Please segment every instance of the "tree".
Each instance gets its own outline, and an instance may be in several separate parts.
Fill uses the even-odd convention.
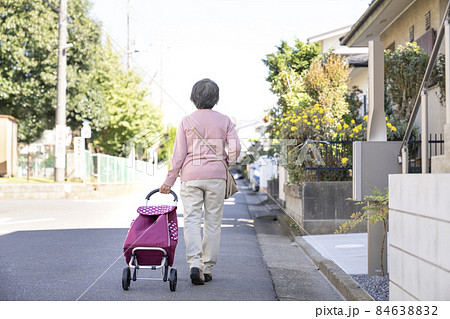
[[[267,59],[263,61],[269,70],[269,74],[266,79],[271,85],[270,90],[279,97],[278,105],[272,108],[269,113],[270,121],[268,128],[271,137],[275,137],[275,132],[280,130],[281,122],[286,113],[302,103],[308,102],[308,96],[306,95],[302,79],[303,74],[310,66],[314,58],[318,56],[320,52],[320,48],[318,44],[309,44],[296,40],[294,47],[290,47],[285,41],[282,41],[280,46],[277,47],[277,52],[273,53],[267,55]]]
[[[117,54],[108,41],[102,52],[102,56],[98,66],[99,71],[95,80],[102,84],[103,90],[102,94],[105,100],[110,119],[109,125],[98,134],[95,142],[99,151],[115,155],[124,156],[128,155],[129,150],[126,148],[137,141],[137,137],[142,148],[148,147],[155,136],[162,133],[162,111],[151,103],[148,87],[141,87],[142,77],[133,70],[128,71],[124,69]]]
[[[318,56],[320,52],[320,48],[317,43],[311,44],[304,43],[296,39],[294,47],[290,47],[285,41],[282,41],[280,46],[277,47],[278,51],[267,55],[267,59],[262,61],[269,69],[269,74],[266,80],[271,84],[271,91],[280,96],[284,94],[293,84],[293,80],[286,77],[286,72],[292,75],[297,78],[303,74],[307,70],[308,70],[314,58]]]
[[[385,68],[385,79],[386,93],[391,102],[394,104],[395,114],[402,120],[408,120],[411,114],[415,99],[419,91],[424,74],[428,63],[429,57],[416,43],[407,43],[406,46],[399,46],[394,50],[386,50],[384,58]]]
[[[170,161],[172,157],[173,149],[176,136],[177,128],[173,126],[169,125],[167,128],[163,138],[159,146],[159,150],[158,154],[160,163],[161,162],[170,162]]]
[[[133,70],[129,71],[123,69],[118,53],[114,51],[109,43],[103,44],[100,29],[85,13],[90,7],[89,0],[69,1],[68,12],[68,42],[74,45],[66,51],[67,57],[67,98],[66,113],[67,125],[73,130],[80,128],[83,120],[91,121],[92,138],[96,140],[96,150],[115,155],[126,155],[126,144],[138,133],[152,135],[160,133],[162,115],[160,110],[152,105],[148,88],[140,85],[142,77]],[[56,103],[56,79],[58,43],[58,14],[52,10],[51,3],[56,7],[56,0],[42,1],[16,0],[0,0],[0,113],[12,115],[19,119],[19,141],[29,143],[40,137],[44,130],[54,128]]]
[[[433,70],[433,76],[436,81],[439,88],[439,90],[438,97],[441,104],[441,105],[446,106],[445,100],[446,102],[445,79],[445,55],[443,54],[439,54],[436,62],[435,67]]]
[[[0,113],[12,115],[19,119],[19,141],[30,143],[41,136],[43,130],[54,128],[56,101],[56,79],[58,44],[58,15],[45,1],[13,0],[0,0]],[[73,129],[80,127],[82,120],[87,119],[91,121],[94,130],[99,130],[106,126],[108,118],[103,98],[95,92],[100,91],[93,80],[96,67],[95,63],[97,53],[101,47],[101,34],[97,27],[86,15],[85,11],[76,3],[71,1],[68,8],[69,17],[68,22],[68,43],[72,43],[73,47],[67,50],[68,75],[67,98],[67,124]],[[81,0],[77,2],[85,8],[89,8],[89,0]]]
[[[346,96],[348,90],[349,72],[348,63],[347,65],[344,58],[333,53],[329,53],[323,58],[316,58],[304,75],[304,82],[307,94],[325,110],[327,117],[335,121],[339,121],[344,115],[349,113],[349,107]]]
[[[42,134],[44,129],[51,127],[54,122],[54,108],[56,104],[56,71],[57,49],[57,15],[40,1],[8,0],[1,0],[0,13],[0,113],[12,115],[19,119],[19,140],[29,143]]]

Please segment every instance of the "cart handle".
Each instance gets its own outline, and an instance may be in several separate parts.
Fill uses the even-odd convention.
[[[151,196],[156,193],[159,192],[159,189],[155,189],[152,191],[147,195],[145,199],[148,201]],[[171,190],[170,189],[170,194],[172,194],[174,198],[174,201],[177,202],[178,202],[178,198],[175,192]]]

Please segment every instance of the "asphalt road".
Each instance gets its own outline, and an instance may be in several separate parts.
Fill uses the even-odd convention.
[[[202,286],[194,286],[190,283],[188,266],[185,260],[185,248],[183,234],[183,204],[178,204],[179,238],[174,265],[178,272],[178,283],[176,292],[170,291],[168,282],[163,282],[161,270],[141,270],[138,275],[154,277],[160,279],[155,281],[144,280],[132,281],[129,291],[122,290],[122,271],[126,266],[122,251],[123,243],[132,220],[137,216],[136,208],[145,204],[145,196],[154,186],[139,193],[111,198],[71,200],[22,200],[0,201],[0,300],[42,301],[118,301],[189,301],[262,301],[293,300],[336,301],[344,299],[321,273],[301,248],[295,245],[283,231],[273,214],[265,209],[251,190],[240,182],[240,192],[225,202],[219,260],[213,271],[213,280]],[[150,201],[152,205],[172,203],[172,195],[155,194]],[[179,194],[177,183],[173,190]]]
[[[136,215],[136,207],[145,204],[146,190],[141,194],[111,198],[84,200],[44,200],[4,201],[0,202],[0,300],[68,300],[179,300],[277,300],[271,278],[258,243],[253,223],[249,216],[244,194],[239,194],[227,201],[225,206],[219,262],[215,268],[213,281],[207,283],[203,286],[193,286],[190,282],[188,269],[185,259],[185,251],[182,227],[182,206],[179,202],[180,237],[175,256],[174,268],[178,270],[178,283],[176,292],[170,291],[168,282],[163,282],[160,270],[141,270],[138,276],[151,276],[161,279],[157,281],[139,280],[132,283],[129,291],[124,291],[121,285],[122,271],[126,264],[121,250],[131,221]],[[167,198],[159,197],[155,201],[162,204]]]

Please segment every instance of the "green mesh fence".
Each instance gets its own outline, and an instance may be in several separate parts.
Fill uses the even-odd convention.
[[[83,161],[82,165],[76,165],[76,161],[73,152],[66,154],[66,176],[68,181],[81,181],[87,183],[110,184],[122,184],[140,182],[144,181],[154,171],[153,164],[137,160],[132,163],[126,158],[97,153],[92,154],[89,150],[84,150],[84,156],[79,159]],[[18,161],[18,177],[26,177],[29,163],[30,177],[46,178],[51,179],[54,177],[54,154],[49,152],[35,152],[28,154],[19,154]],[[79,168],[81,172],[76,173]]]
[[[147,165],[154,165],[143,161],[135,161],[131,166],[127,158],[116,157],[104,154],[91,154],[87,151],[86,160],[86,172],[87,182],[90,178],[94,182],[101,184],[121,184],[139,182],[143,181],[148,173],[153,170],[148,169]]]

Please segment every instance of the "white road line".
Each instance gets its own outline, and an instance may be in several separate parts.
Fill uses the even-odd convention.
[[[116,199],[79,199],[75,200],[71,200],[74,202],[94,203],[112,202],[120,202],[120,200]]]
[[[55,218],[46,218],[42,219],[36,219],[26,220],[22,220],[7,222],[1,222],[0,220],[0,226],[16,224],[31,223],[37,222],[41,222],[55,220]]]

